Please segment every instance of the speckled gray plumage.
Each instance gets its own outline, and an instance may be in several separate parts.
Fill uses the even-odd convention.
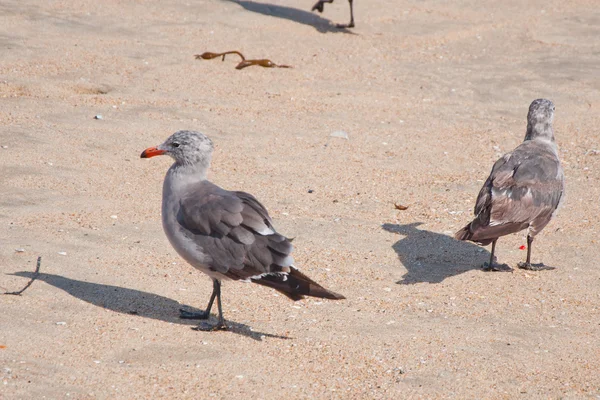
[[[227,191],[205,179],[212,158],[213,146],[212,141],[202,133],[191,131],[178,131],[156,148],[173,158],[175,162],[167,172],[163,186],[162,220],[165,232],[174,249],[191,265],[217,280],[246,280],[274,288],[294,300],[302,299],[304,295],[337,299],[344,297],[329,291],[299,272],[293,265],[294,260],[291,254],[293,248],[290,240],[276,232],[266,208],[251,194],[238,191]]]
[[[495,163],[489,176],[480,191],[475,204],[475,220],[456,233],[455,237],[460,240],[469,240],[485,245],[493,242],[502,236],[528,228],[528,234],[532,239],[549,223],[563,196],[564,188],[564,175],[561,167],[552,127],[555,107],[551,101],[544,99],[539,99],[532,102],[529,109],[526,135],[524,141],[513,151],[504,155]]]

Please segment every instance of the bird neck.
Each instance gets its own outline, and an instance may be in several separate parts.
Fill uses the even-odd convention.
[[[176,162],[170,168],[167,174],[170,179],[183,182],[188,182],[201,181],[206,180],[207,172],[209,167],[208,163],[183,164]]]
[[[524,140],[532,140],[538,138],[554,142],[554,137],[552,124],[549,122],[539,122],[534,124],[528,122],[527,128],[526,135]]]

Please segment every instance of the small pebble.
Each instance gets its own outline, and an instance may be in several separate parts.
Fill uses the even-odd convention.
[[[103,116],[99,114],[97,115],[96,116],[95,114],[94,119],[98,120],[102,120],[103,118]]]
[[[66,256],[68,254],[66,253],[67,252],[61,251],[57,253],[60,255]]]
[[[118,219],[118,216],[116,215],[111,215],[110,218],[113,219]]]
[[[56,325],[66,325],[66,322],[60,321],[62,322],[56,322]]]
[[[8,149],[8,147],[9,146],[5,145],[0,146],[4,149]]]
[[[313,189],[309,189],[308,192],[309,194],[314,192],[314,190]]]
[[[342,138],[348,140],[349,138],[349,137],[348,133],[344,131],[338,130],[339,131],[335,131],[329,136],[333,137]]]
[[[20,253],[25,252],[25,249],[23,248],[17,248],[19,249],[15,249],[15,253],[16,252]]]

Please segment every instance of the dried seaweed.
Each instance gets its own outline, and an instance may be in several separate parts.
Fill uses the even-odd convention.
[[[204,52],[204,53],[195,55],[195,59],[201,59],[208,60],[213,59],[218,57],[222,57],[222,61],[224,61],[227,54],[237,54],[242,60],[235,68],[239,70],[253,65],[257,65],[266,68],[292,68],[291,66],[285,65],[279,65],[275,63],[268,59],[246,59],[243,54],[238,51],[229,51],[221,53]]]

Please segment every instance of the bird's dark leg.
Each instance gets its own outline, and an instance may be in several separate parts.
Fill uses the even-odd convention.
[[[496,239],[492,241],[492,247],[491,252],[490,259],[489,263],[484,263],[483,268],[484,271],[494,271],[499,272],[512,271],[512,269],[505,264],[499,264],[494,261],[495,257],[495,255],[494,257],[495,251],[496,243],[498,239]]]
[[[320,13],[322,13],[323,12],[324,2],[331,3],[334,1],[332,0],[319,0],[318,2],[314,4],[311,10],[311,11],[315,11],[316,10]]]
[[[353,0],[349,0],[351,18],[350,22],[347,24],[336,24],[337,29],[338,28],[352,28],[356,25],[354,24],[353,9]],[[331,3],[334,1],[332,0],[320,0],[316,3],[315,3],[311,10],[313,11],[317,10],[320,13],[322,13],[324,8],[324,3]]]
[[[526,261],[518,263],[518,267],[522,269],[534,271],[547,270],[551,270],[555,268],[546,266],[542,263],[538,264],[531,264],[530,260],[532,244],[534,238],[528,234],[527,239],[527,252]]]
[[[489,264],[490,266],[493,265],[494,261],[494,256],[495,250],[497,239],[492,242],[492,246],[490,258]]]
[[[216,282],[216,287],[218,284],[217,302],[219,317],[218,323],[215,327],[214,329],[217,330],[227,330],[228,328],[223,317],[222,309],[221,296],[221,292],[220,288],[221,284],[220,281],[216,280],[213,282]]]
[[[528,233],[527,238],[527,254],[525,263],[521,262],[517,266],[522,269],[533,270],[537,270],[539,269],[531,265],[530,261],[531,249],[533,240],[533,236],[532,238]]]
[[[529,265],[530,265],[531,247],[532,247],[533,237],[532,238],[529,234],[527,237],[527,249],[526,264]]]
[[[214,300],[217,299],[217,304],[219,313],[217,325],[210,324],[203,321],[198,326],[194,328],[195,330],[204,331],[223,330],[227,330],[228,328],[223,317],[221,299],[221,282],[217,279],[213,279],[213,292],[206,311],[203,313],[197,313],[200,314],[206,314],[206,317],[200,319],[208,319]]]
[[[350,28],[356,27],[355,26],[354,22],[353,9],[353,0],[348,0],[349,2],[351,18],[350,22],[346,26],[340,25],[337,26],[343,28],[345,27]]]
[[[195,319],[204,320],[209,318],[211,309],[214,301],[220,291],[220,283],[218,290],[215,284],[216,280],[213,279],[213,291],[211,295],[210,299],[205,311],[199,312],[194,312],[188,311],[184,309],[180,309],[180,319]]]

